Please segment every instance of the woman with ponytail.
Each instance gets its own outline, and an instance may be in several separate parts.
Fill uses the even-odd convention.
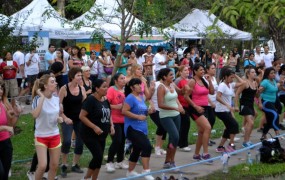
[[[191,148],[189,146],[188,135],[190,128],[190,120],[189,109],[189,105],[185,99],[183,94],[178,94],[178,99],[183,108],[185,112],[184,114],[180,113],[181,119],[181,124],[179,132],[179,140],[178,145],[182,150],[183,151],[187,152],[191,151]],[[181,65],[178,69],[177,75],[177,79],[175,81],[176,86],[181,89],[186,85],[187,85],[189,81],[188,76],[189,78],[189,69],[187,66],[183,65]]]
[[[44,173],[47,165],[47,151],[49,151],[50,159],[49,166],[48,179],[53,179],[55,178],[59,162],[60,154],[61,140],[58,126],[58,123],[63,123],[63,119],[59,116],[61,113],[59,98],[53,95],[57,90],[57,85],[56,81],[54,77],[50,75],[43,75],[40,79],[36,80],[32,92],[33,103],[32,104],[32,110],[31,114],[35,120],[35,142],[36,150],[38,157],[38,167],[35,174],[35,179],[37,180],[42,179]],[[70,123],[69,121],[65,123]]]

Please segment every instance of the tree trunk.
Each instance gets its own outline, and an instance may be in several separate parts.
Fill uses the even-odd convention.
[[[65,17],[65,0],[57,0],[57,4],[58,12],[62,17]]]
[[[284,26],[278,26],[278,22],[280,22],[273,17],[269,17],[269,24],[270,34],[272,34],[272,38],[275,45],[277,58],[281,57],[283,59],[283,63],[285,63],[285,33],[283,27]]]

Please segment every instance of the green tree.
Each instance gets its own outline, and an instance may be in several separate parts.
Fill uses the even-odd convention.
[[[211,9],[211,13],[219,13],[219,17],[223,17],[225,19],[229,20],[233,26],[237,27],[240,20],[242,19],[243,23],[252,34],[256,37],[260,32],[268,31],[270,36],[273,40],[275,44],[277,55],[285,59],[285,21],[284,17],[285,13],[285,0],[278,0],[274,1],[262,0],[215,0]]]

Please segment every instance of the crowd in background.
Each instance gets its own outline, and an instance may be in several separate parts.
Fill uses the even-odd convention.
[[[202,55],[195,46],[191,46],[183,52],[183,58],[179,59],[176,51],[158,47],[154,54],[150,45],[145,48],[138,48],[134,46],[130,49],[126,49],[121,53],[116,51],[115,46],[111,46],[110,50],[102,48],[98,54],[93,50],[87,56],[86,47],[69,46],[63,41],[58,49],[51,43],[44,57],[46,71],[40,71],[40,59],[34,47],[25,56],[21,49],[15,52],[5,52],[0,68],[2,75],[0,83],[0,179],[7,180],[12,158],[13,150],[10,138],[13,133],[13,128],[21,112],[21,108],[15,97],[29,95],[25,100],[26,105],[32,104],[32,115],[35,120],[34,133],[36,152],[33,158],[30,170],[27,174],[30,179],[41,180],[47,172],[48,179],[57,179],[56,172],[60,163],[61,177],[67,177],[68,167],[68,155],[73,145],[74,151],[71,168],[71,172],[84,173],[79,164],[84,144],[93,155],[83,179],[97,179],[101,168],[107,136],[110,135],[112,139],[105,168],[107,172],[113,172],[117,169],[127,169],[126,177],[139,175],[135,170],[136,164],[140,160],[143,166],[142,174],[150,172],[150,162],[152,146],[148,136],[148,115],[157,127],[154,152],[155,156],[166,156],[161,168],[167,169],[175,167],[175,156],[177,149],[187,152],[191,151],[189,143],[190,118],[196,123],[198,137],[192,159],[199,160],[210,160],[211,156],[208,151],[208,147],[217,144],[210,137],[217,116],[225,126],[221,141],[217,145],[216,152],[236,152],[234,141],[235,136],[241,129],[244,134],[243,147],[249,147],[253,144],[250,140],[250,136],[257,113],[254,102],[263,113],[258,131],[262,132],[261,138],[265,138],[269,130],[273,128],[277,136],[284,127],[279,122],[279,117],[283,118],[281,103],[285,104],[285,66],[282,59],[270,53],[268,46],[264,45],[264,53],[260,53],[260,47],[242,57],[236,48],[226,53],[221,50],[211,54],[208,48]],[[126,140],[131,143],[129,163],[124,162]],[[243,118],[242,128],[237,123],[234,112],[238,112]],[[150,175],[146,175],[146,179],[155,179]],[[243,67],[243,73],[236,73]],[[168,135],[167,145],[163,146]]]

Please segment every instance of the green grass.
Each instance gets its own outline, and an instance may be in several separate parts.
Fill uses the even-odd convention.
[[[246,164],[240,164],[230,168],[229,173],[227,174],[223,174],[221,170],[215,172],[205,177],[199,178],[197,179],[202,180],[223,180],[229,179],[233,180],[248,179],[252,180],[269,179],[281,180],[285,179],[284,175],[285,169],[284,163],[270,164],[264,164],[258,163],[260,164],[254,164],[250,166]]]
[[[25,173],[29,170],[31,159],[35,151],[34,142],[34,121],[29,113],[28,115],[23,115],[21,116],[17,125],[22,129],[21,133],[12,137],[12,142],[14,150],[13,155],[13,161],[15,162],[12,166],[12,171],[13,173],[11,179],[23,179],[20,177],[26,177]],[[216,131],[216,133],[211,135],[212,139],[221,137],[224,127],[223,123],[217,118],[214,128]],[[80,161],[81,167],[87,167],[90,160],[91,156],[90,152],[85,148],[84,152]],[[149,133],[149,138],[152,142],[154,144],[156,128],[155,124],[148,117]],[[191,125],[189,134],[189,138],[190,144],[195,144],[197,136],[192,136],[196,131],[196,126],[195,122],[191,119]],[[107,153],[107,149],[111,143],[111,139],[109,136],[107,139],[105,155]],[[237,120],[241,128],[242,121],[242,117],[236,113]],[[255,123],[255,127],[257,128],[261,114],[259,111],[259,115]],[[70,158],[69,162],[71,162],[72,155],[68,157]],[[166,141],[165,144],[166,147]]]

